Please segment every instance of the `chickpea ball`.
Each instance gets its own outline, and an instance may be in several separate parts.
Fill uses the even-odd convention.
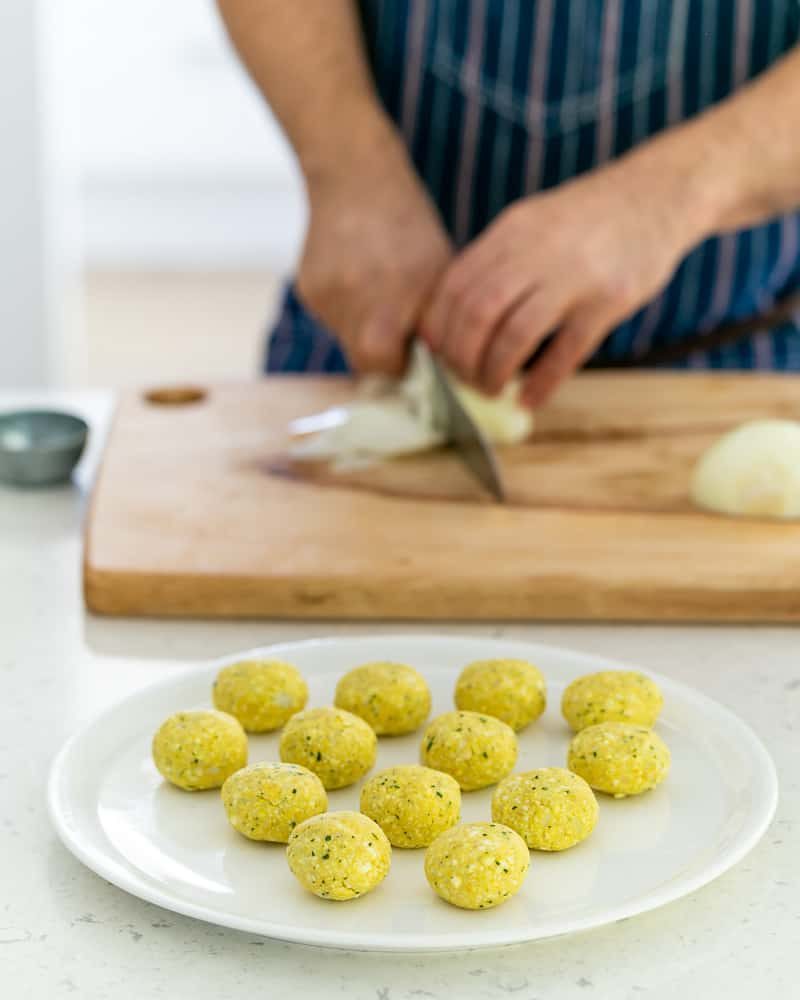
[[[330,790],[344,787],[357,781],[374,765],[377,747],[377,738],[372,728],[361,718],[341,709],[326,707],[306,710],[295,715],[286,724],[280,738],[280,757],[282,761],[303,765],[318,775],[326,789]]]
[[[222,800],[230,823],[237,831],[252,840],[286,843],[292,830],[306,819],[327,810],[327,795],[320,779],[306,768],[296,764],[265,762],[259,762],[236,772],[227,779],[222,787]]]
[[[561,704],[563,717],[575,731],[604,722],[626,722],[652,728],[662,708],[663,698],[660,690],[653,680],[640,672],[608,670],[582,676],[571,683],[564,691]]]
[[[299,671],[290,664],[275,660],[248,660],[229,665],[220,670],[213,686],[213,700],[215,707],[236,717],[247,731],[256,733],[273,731],[283,726],[290,717],[304,708],[308,697],[307,685]]]
[[[609,722],[587,727],[576,734],[570,744],[568,754],[568,768],[579,775],[593,788],[618,798],[639,794],[655,787],[667,776],[670,765],[670,751],[655,730],[623,722]]]
[[[339,901],[354,899],[374,889],[387,875],[391,862],[391,845],[381,829],[371,818],[357,812],[344,811],[327,813],[312,817],[297,826],[290,836],[287,849],[287,858],[290,869],[304,887],[319,897]]]
[[[493,716],[500,719],[518,732],[541,715],[546,708],[546,690],[544,677],[537,667],[525,661],[517,659],[491,659],[471,663],[462,670],[455,687],[455,704],[458,709],[474,711]]]
[[[414,669],[406,665],[384,662],[375,662],[354,668],[344,675],[337,684],[335,696],[335,705],[360,717],[370,724],[377,735],[400,735],[415,731],[424,721],[430,712],[431,696],[426,680]]]
[[[516,831],[525,841],[529,848],[544,851],[561,851],[574,846],[586,838],[596,826],[599,812],[597,801],[591,789],[585,780],[567,769],[551,767],[510,775],[497,786],[492,799],[492,819]]]
[[[457,781],[448,774],[418,765],[405,765],[384,769],[368,780],[362,788],[360,800],[361,811],[379,824],[393,846],[405,848],[427,847],[438,835],[459,822],[460,816],[461,794]]]
[[[421,758],[424,765],[454,776],[463,791],[475,790],[496,783],[513,769],[517,756],[517,739],[510,726],[496,718],[475,712],[453,711],[442,714],[430,722],[424,734],[421,745]]]
[[[472,823],[454,827],[439,836],[427,850],[424,864],[427,880],[436,893],[447,902],[458,907],[471,910],[492,908],[501,904],[514,895],[521,887],[529,868],[530,858],[528,849],[521,837],[512,829],[497,823]]]
[[[188,791],[201,790],[220,787],[230,775],[246,765],[248,751],[246,735],[240,723],[233,717],[223,712],[211,710],[176,712],[162,724],[153,738],[152,755],[155,765],[163,777],[175,786]]]

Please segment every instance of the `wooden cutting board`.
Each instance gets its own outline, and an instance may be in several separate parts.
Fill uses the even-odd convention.
[[[349,379],[273,377],[257,383],[208,386],[202,399],[168,405],[134,393],[121,400],[91,505],[85,547],[85,593],[88,606],[97,613],[133,615],[382,619],[561,619],[790,621],[800,619],[800,524],[723,518],[693,510],[686,494],[695,458],[720,434],[746,419],[773,416],[800,419],[800,378],[782,375],[591,373],[574,378],[539,416],[532,442],[500,450],[511,501],[502,507],[489,502],[447,450],[337,475],[324,467],[297,468],[284,458],[288,421],[351,398],[354,389]]]

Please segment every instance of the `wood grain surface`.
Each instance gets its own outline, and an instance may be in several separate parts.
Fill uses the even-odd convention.
[[[290,463],[285,456],[289,421],[350,398],[354,389],[348,379],[275,377],[255,383],[209,386],[205,398],[185,405],[157,405],[138,392],[121,399],[87,521],[84,573],[87,606],[99,613],[133,615],[382,619],[562,619],[787,621],[800,619],[800,524],[731,519],[694,511],[686,495],[693,462],[717,436],[746,419],[771,416],[800,418],[800,378],[783,375],[592,373],[574,378],[539,416],[532,441],[499,452],[510,497],[503,507],[489,501],[447,450],[347,472]]]

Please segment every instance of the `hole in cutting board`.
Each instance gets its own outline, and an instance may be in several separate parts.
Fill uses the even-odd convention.
[[[150,404],[176,406],[193,404],[205,400],[208,391],[198,386],[188,385],[173,385],[154,388],[145,392],[144,397]]]

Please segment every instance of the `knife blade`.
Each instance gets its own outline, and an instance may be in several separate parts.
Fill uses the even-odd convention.
[[[436,402],[436,421],[443,429],[446,442],[452,445],[474,478],[499,502],[505,501],[506,493],[496,455],[489,441],[459,399],[443,366],[426,348],[434,375],[437,395]]]

